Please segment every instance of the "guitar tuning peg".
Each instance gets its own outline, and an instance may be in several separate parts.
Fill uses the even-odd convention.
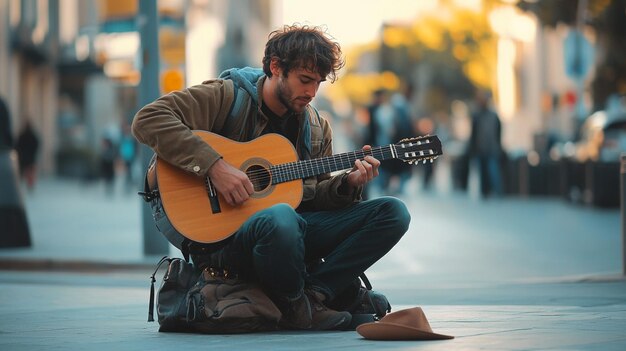
[[[430,158],[430,163],[433,163],[434,161],[434,159],[432,158]]]

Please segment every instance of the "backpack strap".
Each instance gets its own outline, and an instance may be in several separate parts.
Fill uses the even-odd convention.
[[[243,88],[239,86],[235,80],[231,80],[233,83],[233,101],[229,108],[228,114],[220,130],[220,134],[229,136],[234,139],[241,139],[250,133],[248,125],[252,122],[246,119],[246,112],[249,106],[252,106],[252,110],[256,110],[256,102],[251,98],[249,93]]]
[[[235,118],[241,114],[244,106],[244,102],[245,96],[243,93],[238,90],[242,89],[237,85],[235,81],[233,80],[234,89],[232,90],[234,91],[233,102],[230,107],[228,115],[230,120],[230,118]]]
[[[148,322],[154,322],[154,301],[155,299],[154,284],[156,281],[155,276],[158,270],[164,262],[166,262],[171,263],[172,259],[167,256],[165,256],[161,258],[161,259],[158,263],[156,268],[150,278],[151,279],[150,296],[149,305]]]
[[[365,286],[366,290],[372,290],[372,286],[369,280],[365,274],[365,272],[364,272],[360,274],[359,277]]]
[[[245,120],[248,107],[256,107],[258,104],[256,95],[258,92],[256,88],[259,79],[264,76],[264,72],[259,68],[245,67],[243,68],[234,68],[221,72],[218,78],[231,81],[233,85],[233,101],[231,105],[226,119],[221,127],[221,134],[226,136],[231,135],[231,138],[241,139],[251,132],[247,129],[252,121]]]

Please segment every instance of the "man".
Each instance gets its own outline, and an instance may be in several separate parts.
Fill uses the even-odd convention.
[[[258,282],[283,313],[281,324],[284,328],[324,330],[341,328],[350,323],[351,313],[332,310],[326,306],[345,298],[349,285],[364,271],[383,256],[397,243],[408,228],[410,217],[405,205],[395,198],[384,198],[360,202],[362,187],[377,176],[380,162],[370,155],[361,160],[357,160],[351,170],[334,176],[327,174],[305,179],[302,204],[295,210],[284,204],[278,204],[253,214],[230,238],[216,244],[204,245],[202,254],[192,254],[193,263],[201,268],[220,264],[241,276]],[[212,147],[193,134],[192,130],[210,131],[238,141],[248,141],[267,133],[278,133],[288,138],[294,145],[300,159],[309,159],[332,155],[332,133],[329,124],[309,104],[315,96],[320,85],[329,77],[334,82],[338,71],[344,64],[339,46],[321,28],[294,25],[272,32],[266,45],[262,71],[249,68],[228,70],[217,79],[161,97],[138,112],[132,125],[135,138],[153,148],[161,159],[201,177],[209,176],[219,194],[232,206],[239,206],[249,199],[255,189],[247,175],[224,160]]]
[[[472,126],[471,133],[468,145],[470,156],[476,158],[479,165],[481,190],[481,195],[485,198],[490,195],[499,196],[503,195],[501,170],[500,161],[503,151],[501,141],[501,123],[498,114],[490,107],[491,93],[484,90],[478,90],[476,96],[476,109],[472,114]]]
[[[6,149],[11,149],[13,146],[13,137],[11,129],[11,120],[8,108],[3,98],[0,95],[0,151]]]

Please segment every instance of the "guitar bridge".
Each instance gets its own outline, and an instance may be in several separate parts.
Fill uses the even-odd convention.
[[[220,213],[221,211],[221,207],[219,203],[219,200],[218,195],[209,177],[205,177],[205,186],[213,214]]]

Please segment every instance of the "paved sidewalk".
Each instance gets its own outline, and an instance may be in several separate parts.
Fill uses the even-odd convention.
[[[34,246],[26,249],[0,249],[0,350],[153,350],[226,347],[230,350],[325,350],[329,349],[388,350],[626,350],[626,284],[621,269],[621,232],[619,210],[601,210],[568,204],[559,199],[529,199],[509,198],[486,201],[455,193],[416,193],[405,197],[413,218],[410,230],[397,247],[367,272],[375,287],[389,297],[395,310],[416,306],[423,307],[435,332],[457,336],[454,340],[427,342],[376,342],[364,340],[355,332],[285,332],[239,335],[198,335],[157,333],[158,324],[147,322],[149,275],[158,258],[144,256],[141,251],[140,201],[134,196],[119,193],[111,197],[104,196],[102,188],[44,178],[35,193],[25,195]]]
[[[227,348],[231,350],[460,350],[624,350],[626,346],[626,287],[625,281],[602,282],[540,284],[494,287],[476,287],[472,289],[449,289],[440,297],[439,292],[426,289],[390,291],[395,310],[421,305],[434,331],[455,336],[454,340],[440,341],[385,342],[364,340],[355,331],[339,332],[283,332],[237,335],[202,335],[157,333],[158,324],[146,322],[148,301],[148,271],[141,273],[109,273],[87,274],[25,272],[0,272],[0,312],[4,316],[0,322],[0,350],[154,350]]]

